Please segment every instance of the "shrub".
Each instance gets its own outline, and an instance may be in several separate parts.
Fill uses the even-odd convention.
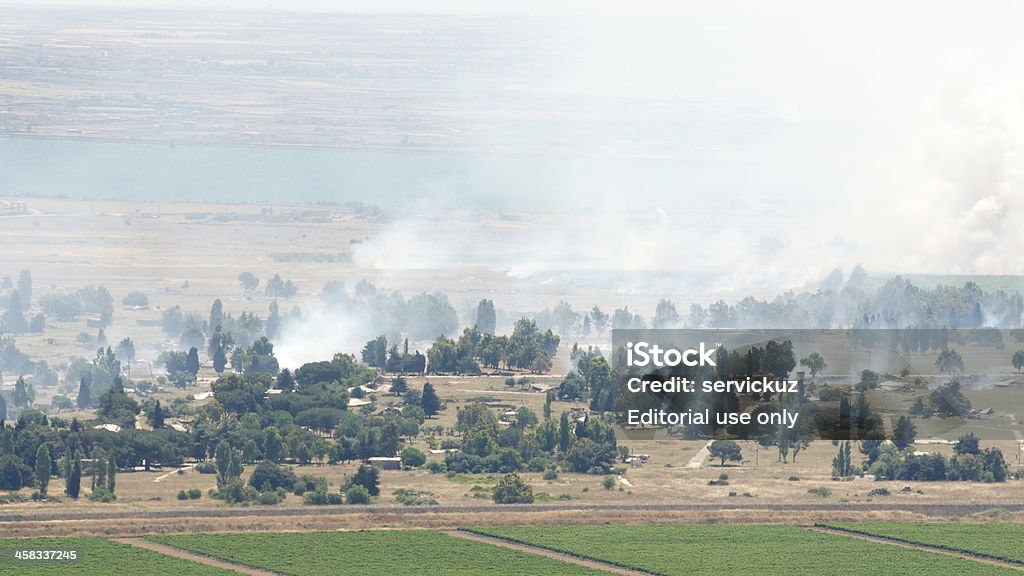
[[[787,479],[790,481],[795,481],[793,482],[800,481],[800,478],[801,477],[793,475],[795,476],[791,476]]]
[[[602,482],[602,486],[607,490],[610,490],[614,488],[616,483],[614,477],[610,476],[605,476]]]
[[[184,490],[180,490],[177,495],[177,499],[180,500],[187,500],[189,497],[188,493]]]
[[[368,504],[370,501],[370,493],[364,486],[356,484],[349,488],[345,495],[346,503],[353,505],[362,504]]]
[[[194,467],[195,471],[201,474],[217,474],[217,468],[215,463],[211,461],[204,461],[200,462]]]
[[[494,489],[493,498],[494,502],[501,504],[524,503],[532,503],[534,499],[532,487],[520,478],[517,474],[513,472],[505,475],[498,483]]]
[[[437,460],[432,460],[426,464],[427,470],[434,474],[437,474],[446,472],[446,467],[445,463]]]
[[[329,484],[326,478],[322,476],[302,475],[294,481],[293,493],[297,496],[303,496],[306,492],[321,491],[327,492]]]
[[[303,502],[307,505],[338,505],[342,504],[342,497],[340,493],[329,493],[325,488],[312,491],[305,492]]]
[[[728,478],[729,478],[728,474],[723,473],[719,475],[718,480],[712,480],[708,482],[708,486],[725,486],[729,485]]]
[[[550,468],[545,470],[543,474],[543,479],[549,481],[556,480],[558,477],[558,471],[554,468]]]
[[[824,487],[816,487],[808,490],[808,494],[813,494],[825,498],[829,497],[832,493],[831,489]]]
[[[890,492],[887,488],[881,487],[883,488],[876,488],[869,491],[868,495],[869,497],[882,496],[889,496]]]
[[[274,491],[262,492],[257,496],[256,501],[262,505],[275,505],[284,500],[285,494],[282,489],[282,492]]]
[[[105,487],[97,487],[90,495],[90,500],[96,502],[109,503],[116,500],[116,496]]]
[[[396,501],[406,506],[429,506],[436,505],[439,503],[434,499],[429,497],[430,495],[407,489],[399,489],[394,492]]]
[[[190,488],[187,493],[188,498],[193,500],[200,499],[202,495],[202,491],[198,488]]]

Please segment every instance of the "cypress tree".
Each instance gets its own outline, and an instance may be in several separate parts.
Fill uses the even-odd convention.
[[[151,421],[152,427],[155,429],[164,428],[164,417],[161,405],[159,400],[157,400],[152,414]]]
[[[76,401],[77,404],[80,409],[86,409],[91,407],[91,386],[89,380],[86,376],[83,376],[80,381],[80,386],[78,395]]]
[[[74,459],[70,474],[67,481],[67,493],[70,498],[78,498],[80,493],[81,473],[81,460],[77,452],[74,455]]]
[[[72,452],[69,446],[67,447],[63,457],[63,475],[65,482],[65,488],[64,493],[69,496],[69,484],[72,472],[73,460]]]
[[[434,416],[440,411],[440,401],[436,394],[433,386],[429,382],[424,384],[421,400],[421,406],[426,416]]]
[[[109,491],[113,494],[115,490],[116,461],[116,457],[112,454],[108,460],[107,483]]]
[[[36,479],[39,487],[39,491],[41,495],[45,496],[47,491],[48,484],[50,477],[52,464],[48,449],[45,443],[39,445],[36,455],[35,470]]]

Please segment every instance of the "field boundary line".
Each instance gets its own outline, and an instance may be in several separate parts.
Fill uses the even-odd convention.
[[[631,565],[592,557],[549,546],[521,541],[510,537],[495,535],[469,528],[461,528],[445,532],[455,537],[486,543],[493,545],[559,560],[590,568],[596,569],[626,576],[668,576],[661,573],[647,570]]]
[[[860,530],[819,523],[805,528],[815,531],[841,536],[850,537],[873,542],[899,546],[906,548],[943,554],[1020,571],[1024,571],[1024,562],[1018,560],[956,547],[928,543],[891,536],[885,536]]]
[[[142,538],[111,538],[112,541],[144,549],[164,555],[236,572],[250,576],[283,576],[279,573],[227,561],[223,559],[199,553],[189,551],[168,545],[150,541]]]

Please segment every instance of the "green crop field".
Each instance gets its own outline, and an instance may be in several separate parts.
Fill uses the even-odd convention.
[[[38,576],[74,574],[80,576],[166,576],[174,574],[184,574],[202,576],[231,576],[237,573],[207,566],[95,537],[0,539],[0,575]],[[73,561],[35,560],[14,560],[14,552],[23,551],[60,550],[64,551],[75,550],[77,558]]]
[[[923,544],[979,554],[1001,559],[1024,563],[1024,526],[1016,524],[918,523],[867,522],[869,523],[835,523],[828,526],[874,535],[899,539],[909,542]]]
[[[1010,574],[1016,571],[961,558],[864,541],[851,537],[826,534],[792,526],[764,525],[731,526],[693,525],[689,526],[581,526],[488,528],[474,531],[669,576],[739,574],[750,576],[805,575],[853,575],[898,573],[905,575]]]
[[[428,531],[397,531],[328,532],[261,534],[206,534],[175,536],[151,536],[150,540],[246,565],[297,576],[311,576],[357,574],[363,576],[408,574],[446,576],[456,574],[463,576],[512,576],[544,574],[575,576],[607,576],[606,572],[593,570],[552,559],[458,538],[441,533]]]

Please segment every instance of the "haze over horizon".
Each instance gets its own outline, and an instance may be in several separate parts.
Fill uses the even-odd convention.
[[[967,13],[957,2],[827,6],[811,2],[787,2],[766,7],[737,2],[718,5],[643,3],[629,11],[614,3],[493,3],[481,15],[476,3],[452,1],[425,5],[407,2],[384,5],[390,15],[417,9],[410,20],[379,25],[332,14],[325,24],[363,35],[364,52],[376,54],[386,66],[351,62],[337,73],[319,72],[296,59],[294,71],[263,58],[252,39],[283,50],[288,42],[258,17],[213,15],[203,26],[209,36],[219,22],[232,30],[229,45],[252,46],[252,73],[282,74],[296,88],[239,115],[242,123],[265,117],[305,123],[304,115],[274,109],[298,104],[304,95],[327,99],[315,106],[353,111],[350,121],[321,128],[347,150],[280,150],[263,142],[275,138],[290,146],[309,141],[257,126],[252,147],[237,148],[237,129],[200,123],[198,142],[159,136],[167,122],[158,123],[151,142],[91,143],[88,134],[64,133],[70,142],[28,141],[18,129],[34,84],[22,66],[0,68],[6,99],[0,149],[18,169],[0,173],[2,193],[65,194],[74,197],[239,201],[370,201],[398,214],[395,233],[407,236],[418,227],[414,215],[454,210],[556,211],[592,222],[571,234],[541,230],[531,270],[566,267],[566,258],[549,258],[543,247],[571,245],[591,268],[735,270],[737,286],[807,284],[836,267],[931,273],[1022,274],[1021,172],[1013,163],[1020,154],[1024,112],[1020,80],[1009,73],[1024,43],[1013,26],[1016,3],[988,3]],[[75,25],[74,15],[94,8],[53,9],[52,36],[66,34],[82,45],[102,47],[114,56],[108,63],[61,41],[43,45],[44,65],[70,65],[73,77],[86,74],[104,90],[104,74],[130,69],[132,44],[111,44],[105,28],[133,27],[130,16]],[[238,108],[218,102],[230,90],[217,79],[237,72],[236,55],[210,53],[193,78],[177,78],[181,92],[136,86],[145,102],[178,98],[215,118]],[[439,261],[419,260],[419,266],[440,265],[457,246],[473,246],[472,237],[453,240],[420,233],[415,238]],[[385,7],[361,1],[335,3],[308,1],[297,9],[369,13]],[[45,104],[79,109],[93,104],[73,87]],[[33,50],[14,41],[0,46],[3,62],[30,58]],[[118,109],[131,106],[115,99],[99,101],[116,112],[99,124],[116,129]],[[314,23],[281,9],[290,30]],[[352,48],[327,43],[321,57],[341,57]],[[355,83],[368,87],[361,95],[328,92]],[[382,122],[361,119],[356,110],[378,110]],[[203,14],[194,1],[166,5]],[[139,4],[90,0],[84,4],[109,7]],[[224,0],[215,6],[236,10],[249,5]],[[157,48],[173,58],[181,44]],[[202,94],[192,80],[211,90]]]

